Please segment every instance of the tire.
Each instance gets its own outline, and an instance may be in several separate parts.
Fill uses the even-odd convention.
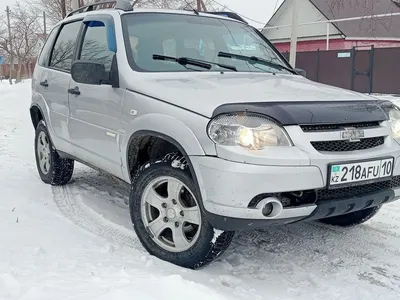
[[[207,222],[202,208],[201,197],[196,184],[191,176],[184,158],[174,155],[167,155],[164,159],[148,163],[137,172],[132,182],[129,205],[131,220],[137,235],[144,248],[151,254],[163,260],[185,268],[197,269],[210,263],[227,249],[233,238],[234,232],[216,230]],[[146,199],[157,199],[151,206]],[[154,198],[147,196],[154,192],[159,194]],[[172,193],[176,195],[177,201],[173,199]],[[187,222],[185,220],[193,221],[193,223]]]
[[[373,207],[347,214],[328,218],[318,220],[321,222],[330,225],[345,227],[349,227],[359,225],[369,220],[376,215],[379,211],[381,207],[382,206],[375,206],[377,207]]]
[[[36,163],[38,171],[42,181],[48,184],[55,185],[64,185],[69,182],[72,177],[73,173],[74,165],[74,161],[70,159],[61,158],[57,152],[52,142],[46,126],[44,121],[40,121],[36,129],[35,138],[35,151]],[[46,161],[43,163],[41,162]]]

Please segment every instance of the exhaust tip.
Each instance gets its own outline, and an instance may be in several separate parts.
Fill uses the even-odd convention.
[[[261,211],[264,216],[268,218],[275,218],[279,216],[282,213],[283,209],[282,203],[277,199],[275,198],[266,198],[259,203],[258,208],[261,208]]]

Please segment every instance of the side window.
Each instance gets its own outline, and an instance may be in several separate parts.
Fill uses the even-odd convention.
[[[80,60],[94,61],[105,65],[106,71],[110,71],[114,53],[108,49],[107,32],[106,28],[104,24],[96,21],[97,22],[90,22],[87,27],[84,37],[80,56]]]
[[[52,51],[51,57],[50,66],[59,69],[64,70],[69,72],[71,68],[73,57],[74,51],[77,43],[77,39],[81,24],[81,20],[76,22],[68,23],[63,26]]]
[[[52,46],[58,31],[59,27],[58,26],[54,28],[53,29],[50,33],[43,47],[39,57],[38,64],[41,66],[47,66],[49,59],[51,50],[51,46]]]

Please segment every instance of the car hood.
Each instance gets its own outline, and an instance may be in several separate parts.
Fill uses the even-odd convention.
[[[314,82],[301,76],[264,73],[201,73],[186,73],[147,73],[136,83],[134,91],[165,101],[208,117],[212,116],[215,109],[222,104],[234,103],[293,102],[334,101],[377,100],[374,98],[366,95],[343,89]]]

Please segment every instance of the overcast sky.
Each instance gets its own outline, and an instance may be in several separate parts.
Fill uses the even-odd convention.
[[[214,0],[217,2],[226,5],[231,9],[242,15],[250,18],[260,23],[249,20],[248,21],[250,24],[258,28],[262,28],[272,15],[275,7],[278,1],[278,6],[283,0]],[[17,2],[17,0],[0,0],[0,8],[3,12],[8,4],[11,6]],[[25,0],[20,0],[21,3]]]

